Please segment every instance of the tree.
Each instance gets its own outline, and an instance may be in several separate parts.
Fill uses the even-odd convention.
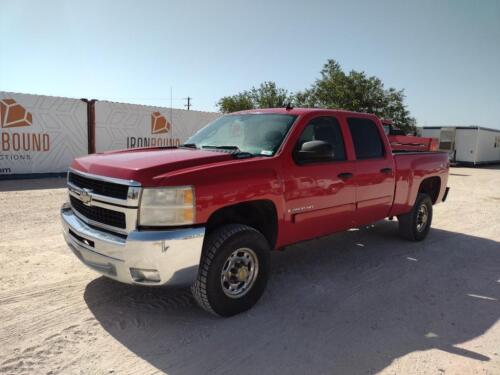
[[[277,87],[275,82],[268,81],[261,84],[258,88],[253,87],[249,90],[241,92],[235,95],[221,98],[217,104],[221,112],[228,113],[247,109],[283,107],[292,102],[295,106],[341,109],[375,114],[379,117],[393,120],[394,124],[407,132],[416,131],[415,119],[411,117],[404,102],[405,98],[404,91],[393,88],[385,89],[381,80],[373,76],[367,76],[365,72],[351,71],[346,75],[337,61],[329,59],[320,72],[320,77],[309,88],[291,95],[286,89]]]
[[[217,104],[220,111],[224,113],[229,113],[242,110],[258,108],[270,108],[283,107],[293,99],[286,89],[277,87],[276,82],[266,81],[257,88],[253,86],[249,91],[244,91],[232,96],[227,96],[220,99]]]
[[[229,113],[238,111],[242,110],[251,109],[255,108],[254,104],[247,90],[246,91],[232,96],[227,96],[220,99],[217,105],[220,111],[224,113]]]
[[[261,84],[259,88],[253,87],[250,91],[251,97],[254,103],[256,108],[274,108],[283,107],[287,105],[292,99],[287,90],[282,88],[277,87],[275,83],[267,81]]]
[[[404,103],[404,90],[397,90],[393,88],[385,89],[381,80],[373,76],[369,77],[363,72],[352,71],[347,74],[343,71],[339,63],[334,60],[328,60],[320,73],[321,77],[308,89],[295,94],[293,102],[298,106],[330,108],[350,110],[360,112],[372,113],[382,118],[392,119],[396,125],[405,131],[410,132],[415,130],[415,119],[411,117]]]

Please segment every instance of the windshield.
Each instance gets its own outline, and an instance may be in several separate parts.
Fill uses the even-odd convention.
[[[187,140],[185,145],[198,148],[215,148],[231,150],[236,150],[245,153],[256,155],[273,156],[278,149],[291,126],[297,116],[276,114],[242,114],[240,115],[228,115],[220,117],[200,130]]]

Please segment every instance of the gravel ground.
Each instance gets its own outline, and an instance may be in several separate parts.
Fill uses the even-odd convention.
[[[248,312],[228,319],[212,318],[196,306],[187,289],[166,290],[127,286],[108,280],[85,268],[67,248],[60,233],[58,210],[65,197],[64,179],[0,181],[0,374],[221,374],[500,374],[500,167],[480,169],[452,168],[449,184],[452,188],[447,202],[436,206],[433,227],[428,239],[421,243],[409,243],[397,238],[397,222],[383,221],[372,226],[311,241],[273,255],[273,273],[268,289],[258,305]]]

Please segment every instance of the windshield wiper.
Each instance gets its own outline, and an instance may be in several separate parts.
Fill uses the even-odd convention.
[[[197,147],[195,143],[188,143],[180,145],[180,147],[186,148],[190,148],[197,149]]]
[[[240,151],[241,152],[234,153],[233,156],[237,159],[242,159],[255,157],[257,155],[248,152]]]
[[[201,147],[204,149],[213,149],[226,150],[231,151],[240,152],[240,149],[236,146],[229,146],[221,145],[223,146],[209,145],[205,145]]]
[[[223,152],[227,152],[231,153],[234,157],[239,159],[248,158],[254,157],[255,155],[251,153],[245,151],[241,151],[237,146],[226,146],[224,145],[220,146],[210,145],[206,145],[201,148],[206,149],[219,150]]]

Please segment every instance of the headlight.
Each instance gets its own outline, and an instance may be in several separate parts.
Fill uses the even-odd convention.
[[[145,188],[142,193],[140,207],[139,224],[142,226],[168,226],[193,224],[195,220],[195,206],[194,191],[192,187],[186,187],[150,188]]]

